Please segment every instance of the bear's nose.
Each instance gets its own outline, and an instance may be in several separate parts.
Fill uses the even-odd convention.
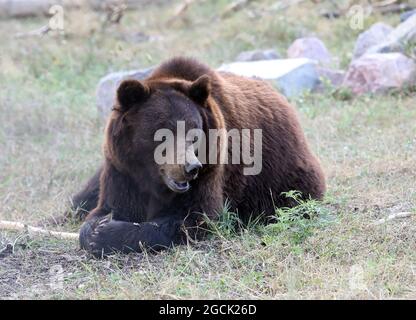
[[[198,161],[197,161],[190,163],[186,163],[185,166],[185,172],[193,177],[197,175],[200,168],[201,170],[202,166],[202,164]]]

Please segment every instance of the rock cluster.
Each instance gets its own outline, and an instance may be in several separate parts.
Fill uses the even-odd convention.
[[[287,50],[287,57],[283,58],[273,49],[259,49],[241,52],[236,58],[234,62],[223,64],[217,70],[230,72],[244,76],[261,78],[271,82],[287,97],[292,97],[298,95],[307,90],[312,91],[321,91],[325,89],[325,85],[329,84],[336,88],[343,87],[349,90],[354,94],[377,93],[383,93],[393,89],[402,89],[416,84],[416,62],[406,55],[406,48],[416,48],[416,12],[411,11],[401,16],[401,23],[395,28],[381,22],[376,23],[359,35],[355,44],[352,60],[345,71],[334,67],[337,59],[333,57],[322,41],[316,37],[308,37],[296,39]],[[106,116],[113,105],[116,89],[121,80],[128,78],[143,79],[150,73],[152,69],[143,69],[109,74],[100,80],[97,91],[97,107],[102,115]]]

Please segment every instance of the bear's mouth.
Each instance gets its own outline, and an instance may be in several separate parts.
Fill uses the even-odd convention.
[[[189,190],[190,189],[190,185],[189,181],[185,181],[179,182],[169,177],[165,176],[163,176],[163,179],[168,188],[174,192],[179,193],[183,193]]]

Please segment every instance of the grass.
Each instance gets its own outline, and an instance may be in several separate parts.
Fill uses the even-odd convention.
[[[328,180],[328,194],[323,202],[301,202],[295,209],[279,208],[276,213],[276,222],[265,227],[255,223],[243,228],[234,214],[225,208],[222,220],[213,224],[213,235],[195,246],[183,246],[157,255],[147,254],[116,255],[104,261],[92,259],[79,249],[77,243],[8,232],[0,232],[0,249],[11,243],[15,246],[13,254],[0,258],[0,298],[82,299],[189,298],[213,299],[220,298],[299,299],[416,298],[416,226],[414,217],[392,221],[380,226],[370,226],[373,222],[391,213],[416,210],[416,126],[415,93],[411,90],[382,96],[353,97],[347,92],[329,92],[305,95],[292,100],[299,112],[302,124],[313,149],[321,159]],[[35,224],[44,218],[59,214],[68,208],[68,200],[100,163],[103,123],[95,108],[95,88],[100,78],[110,71],[147,67],[176,54],[192,55],[215,67],[234,58],[241,51],[258,47],[275,48],[282,54],[295,38],[311,34],[318,35],[338,59],[340,68],[348,64],[358,30],[350,30],[347,18],[329,20],[319,17],[319,11],[327,4],[314,5],[308,2],[283,10],[273,6],[275,1],[253,1],[250,6],[222,21],[213,19],[226,7],[227,1],[204,1],[190,8],[185,19],[176,21],[168,29],[164,23],[171,17],[175,4],[152,5],[138,12],[128,12],[119,25],[102,26],[103,14],[86,11],[65,11],[65,36],[14,38],[14,34],[35,29],[46,23],[44,18],[0,21],[0,147],[0,218]],[[366,27],[379,19],[395,25],[398,21],[398,16],[372,16],[364,22]],[[143,32],[152,37],[150,41],[134,42],[136,32]],[[65,225],[61,230],[76,231],[78,225]],[[299,218],[305,213],[311,215],[312,219]]]

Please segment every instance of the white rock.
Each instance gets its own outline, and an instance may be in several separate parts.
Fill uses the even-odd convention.
[[[409,10],[405,12],[403,12],[400,16],[400,21],[403,22],[405,21],[412,16],[416,14],[416,9],[412,9],[414,10]]]
[[[280,88],[281,92],[288,97],[297,95],[306,90],[313,90],[319,85],[319,76],[316,70],[316,62],[309,59],[301,58],[299,59],[286,59],[266,60],[247,62],[238,62],[222,65],[217,71],[224,71],[247,77],[255,77],[272,81],[276,86]]]

